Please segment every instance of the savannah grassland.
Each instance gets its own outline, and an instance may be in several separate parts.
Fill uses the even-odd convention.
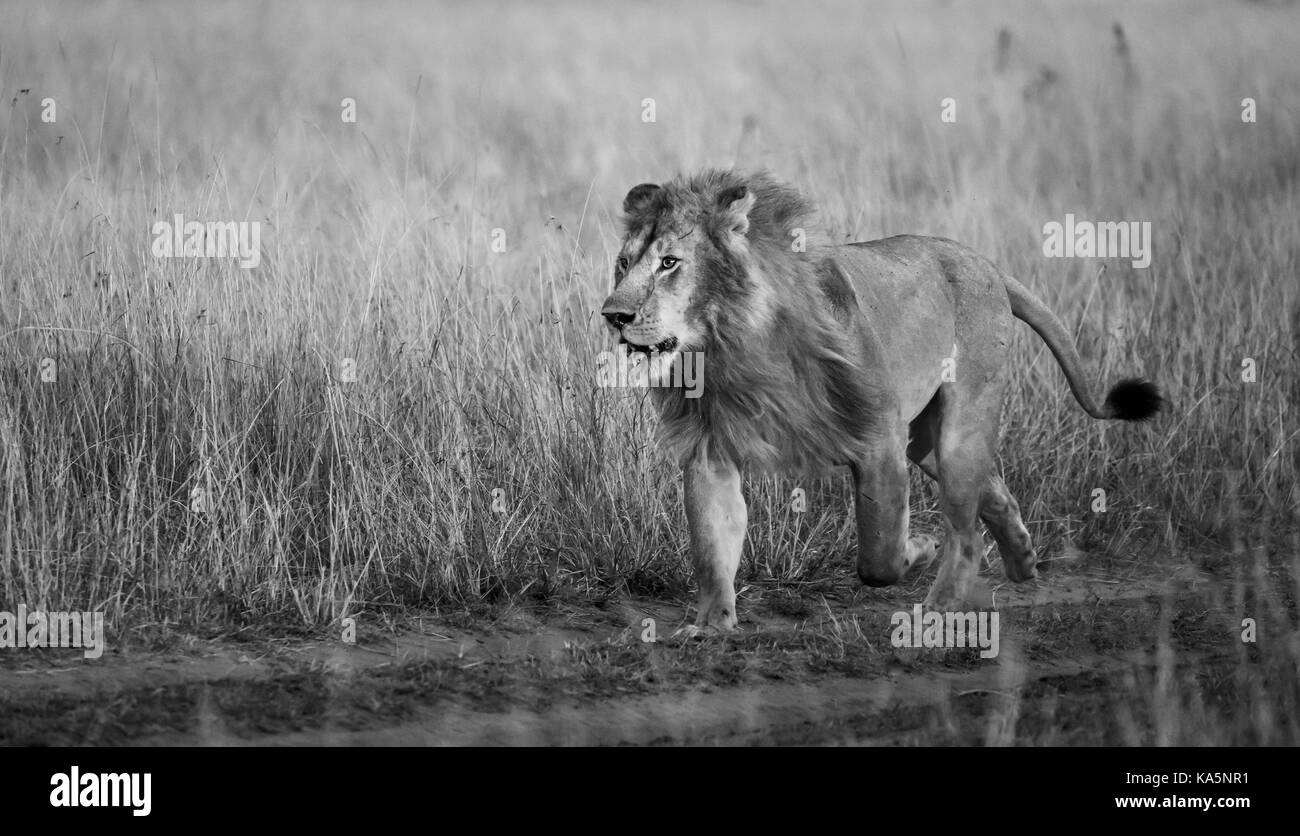
[[[1105,426],[1082,415],[1045,347],[1022,327],[1001,452],[1004,473],[1046,563],[1039,590],[1070,577],[1151,585],[1128,605],[1085,600],[1007,610],[1004,632],[1019,630],[1027,659],[1128,658],[1112,677],[1034,695],[1010,686],[943,702],[913,740],[1017,742],[1295,743],[1300,740],[1295,615],[1300,453],[1300,6],[1219,2],[926,2],[882,3],[0,4],[0,609],[103,610],[113,653],[251,635],[336,640],[344,617],[356,618],[362,638],[404,631],[419,616],[487,632],[524,612],[538,623],[597,625],[552,661],[531,655],[504,681],[482,667],[402,668],[417,693],[496,694],[504,704],[557,680],[581,701],[635,690],[736,686],[756,676],[885,675],[888,612],[921,600],[929,576],[892,591],[859,591],[851,571],[855,542],[847,481],[750,480],[750,532],[741,569],[741,635],[686,644],[641,645],[635,601],[677,608],[676,627],[692,594],[677,469],[655,450],[653,410],[642,395],[596,386],[596,356],[610,344],[596,311],[609,286],[621,198],[631,185],[707,166],[765,167],[809,192],[835,238],[857,241],[910,231],[968,242],[1038,292],[1074,331],[1097,387],[1133,373],[1157,380],[1171,408],[1149,426]],[[1041,227],[1069,212],[1082,219],[1151,221],[1155,249],[1149,270],[1120,259],[1045,259]],[[225,259],[154,259],[151,225],[179,213],[187,220],[259,220],[262,262],[248,271]],[[119,692],[117,717],[182,734],[200,697],[186,684],[167,705]],[[218,698],[237,733],[238,705],[256,728],[312,728],[301,710],[279,725],[266,719],[297,688]],[[79,705],[25,692],[0,699],[34,717]],[[913,525],[939,532],[932,492],[916,477]],[[34,721],[0,727],[0,741],[61,740]],[[400,691],[371,678],[356,686],[372,709]],[[334,699],[328,673],[313,663],[292,674]],[[1196,574],[1189,600],[1159,585],[1184,570]],[[906,669],[968,664],[928,652]],[[1243,617],[1258,619],[1258,643],[1239,642]],[[994,550],[985,577],[1008,595]],[[764,632],[771,613],[794,620],[791,630]],[[940,100],[956,99],[956,123],[940,122]],[[793,488],[808,491],[807,512],[790,511]],[[1256,99],[1257,122],[1242,123],[1242,98]],[[340,119],[343,98],[356,99],[356,124]],[[57,362],[57,380],[42,382],[41,359]],[[56,100],[56,122],[41,121],[44,98]],[[343,359],[355,359],[356,381],[342,380]],[[8,650],[0,667],[33,664]],[[419,715],[400,700],[390,720]],[[592,620],[620,605],[631,617]]]

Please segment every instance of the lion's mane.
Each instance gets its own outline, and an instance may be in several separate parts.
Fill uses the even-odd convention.
[[[870,439],[873,393],[853,358],[861,356],[860,336],[849,327],[857,302],[851,286],[831,256],[832,248],[817,222],[813,205],[794,189],[763,173],[745,175],[732,171],[709,170],[667,183],[651,202],[626,220],[631,231],[672,218],[702,230],[712,242],[698,268],[696,295],[691,306],[702,313],[706,334],[702,344],[681,348],[704,352],[703,395],[689,399],[681,388],[654,389],[664,439],[681,461],[697,453],[757,471],[815,471],[854,460]],[[742,246],[729,245],[720,198],[733,193],[742,186],[755,196]]]

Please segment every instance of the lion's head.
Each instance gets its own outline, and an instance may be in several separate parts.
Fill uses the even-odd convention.
[[[684,398],[679,389],[654,389],[668,438],[682,457],[698,451],[758,468],[816,465],[844,459],[860,435],[864,391],[851,369],[856,352],[847,314],[853,294],[815,226],[811,204],[795,190],[765,175],[709,170],[692,177],[633,187],[624,199],[625,234],[616,259],[613,290],[602,306],[602,314],[621,342],[652,357],[651,376],[664,376],[682,352],[701,352],[707,360],[702,398]]]
[[[631,350],[670,352],[701,348],[710,330],[705,320],[713,307],[709,301],[726,291],[721,286],[736,272],[727,256],[743,246],[755,197],[745,184],[735,184],[723,190],[700,190],[676,181],[665,186],[643,183],[630,190],[624,201],[626,233],[615,262],[615,288],[603,305],[602,315]]]

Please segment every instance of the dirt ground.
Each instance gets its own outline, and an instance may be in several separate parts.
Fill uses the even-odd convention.
[[[1088,571],[1049,574],[1024,586],[1012,586],[986,570],[983,606],[997,606],[1001,621],[999,656],[983,660],[976,649],[915,649],[891,647],[890,615],[922,599],[928,576],[889,591],[860,589],[847,576],[803,589],[747,587],[740,598],[741,628],[735,634],[691,639],[672,637],[685,620],[684,601],[612,600],[602,605],[560,599],[531,609],[516,606],[489,613],[442,613],[383,628],[359,617],[356,644],[319,636],[294,639],[178,636],[161,650],[110,650],[93,663],[62,651],[8,651],[0,655],[0,745],[341,745],[968,744],[1146,744],[1160,741],[1152,690],[1171,671],[1206,684],[1207,699],[1233,700],[1233,670],[1241,657],[1240,616],[1221,598],[1222,584],[1193,563],[1145,567],[1137,562],[1091,561]],[[656,642],[644,641],[646,618],[655,619]]]

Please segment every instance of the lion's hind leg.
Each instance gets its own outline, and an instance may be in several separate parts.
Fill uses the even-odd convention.
[[[977,464],[962,452],[955,452],[946,459],[940,458],[940,502],[945,522],[946,532],[939,572],[925,600],[925,607],[942,610],[958,607],[966,601],[973,581],[977,574],[982,553],[982,538],[977,526],[980,491],[963,477],[951,475],[968,468],[973,469]]]
[[[995,469],[988,477],[979,502],[979,515],[997,544],[1007,578],[1018,583],[1037,578],[1037,557],[1029,534],[1021,518],[1019,504]],[[939,413],[939,396],[912,424],[910,441],[907,450],[909,458],[928,476],[936,482],[940,479],[937,458],[934,451],[935,439],[938,435]]]
[[[1002,559],[1006,578],[1019,584],[1037,577],[1037,557],[1029,534],[1022,520],[1018,503],[1000,476],[994,474],[988,479],[980,505],[980,515],[997,544]]]
[[[1009,533],[1002,524],[1013,515],[1014,502],[1003,487],[1000,492],[990,493],[1001,481],[993,482],[996,472],[995,450],[1001,406],[1001,386],[987,384],[983,375],[969,374],[942,388],[937,433],[933,450],[937,471],[940,506],[946,522],[946,537],[940,570],[926,599],[925,606],[937,609],[960,608],[967,600],[983,554],[983,539],[977,523],[987,507],[1001,534]]]

